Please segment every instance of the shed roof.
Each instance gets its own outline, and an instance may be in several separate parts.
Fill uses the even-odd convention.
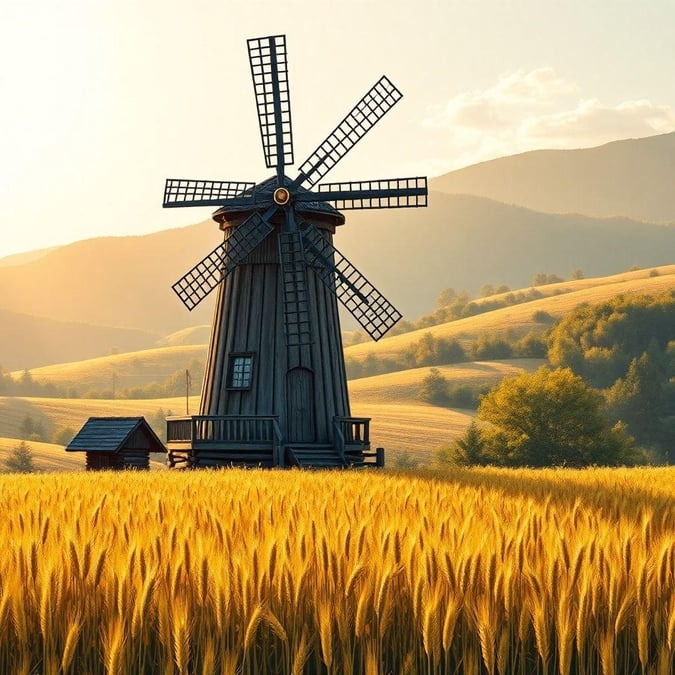
[[[66,448],[66,451],[78,451],[115,453],[122,449],[130,438],[137,430],[141,430],[148,439],[151,452],[167,452],[164,445],[147,422],[144,417],[90,417]]]

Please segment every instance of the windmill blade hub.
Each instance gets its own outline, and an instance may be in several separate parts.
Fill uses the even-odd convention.
[[[287,204],[290,200],[291,195],[288,189],[284,187],[279,187],[274,191],[273,195],[273,199],[276,204],[282,206]]]

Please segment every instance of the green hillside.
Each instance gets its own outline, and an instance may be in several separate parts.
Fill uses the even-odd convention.
[[[369,341],[345,348],[345,355],[350,358],[362,359],[371,354],[379,358],[396,358],[428,332],[437,337],[455,338],[468,347],[479,336],[522,335],[534,329],[541,330],[543,325],[535,319],[535,313],[544,312],[557,319],[582,302],[600,302],[621,293],[641,293],[654,295],[675,287],[675,264],[656,268],[624,273],[607,277],[589,278],[537,287],[540,298],[489,312],[383,339],[376,343]],[[67,363],[63,363],[32,369],[31,374],[36,381],[53,383],[63,387],[75,387],[80,391],[111,389],[114,372],[117,390],[158,381],[179,370],[187,368],[192,360],[206,358],[206,346],[202,344],[164,347]],[[474,300],[477,305],[500,300],[502,296]],[[194,394],[201,384],[193,382]],[[16,371],[13,375],[17,379],[22,372]]]
[[[423,379],[429,372],[429,368],[420,368],[353,380],[349,384],[352,413],[357,416],[371,417],[371,440],[373,447],[385,447],[389,464],[395,465],[404,457],[410,461],[428,464],[431,460],[431,451],[440,446],[448,445],[463,432],[473,417],[474,410],[453,409],[422,402],[417,397]],[[452,384],[469,384],[479,386],[493,386],[503,378],[525,371],[532,372],[543,362],[533,359],[515,359],[501,362],[478,362],[438,367],[439,372]]]

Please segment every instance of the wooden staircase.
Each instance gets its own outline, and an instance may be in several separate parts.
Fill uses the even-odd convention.
[[[344,468],[347,466],[342,454],[333,446],[329,444],[318,444],[314,443],[306,444],[299,443],[285,446],[287,465],[303,468],[323,469]]]

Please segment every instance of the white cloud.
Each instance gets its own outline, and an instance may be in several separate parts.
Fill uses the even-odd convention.
[[[649,100],[626,101],[614,106],[606,105],[595,99],[580,101],[574,109],[541,116],[533,116],[523,121],[519,130],[521,136],[537,141],[543,141],[567,148],[571,145],[600,143],[620,138],[645,136],[657,133],[665,133],[675,129],[675,110],[666,105],[654,105]]]
[[[583,99],[578,97],[579,86],[560,76],[551,68],[539,68],[528,72],[521,71],[501,76],[495,85],[485,89],[459,93],[444,105],[434,107],[422,124],[437,138],[437,142],[453,159],[448,162],[448,170],[496,157],[535,149],[588,147],[623,138],[646,136],[675,130],[675,110],[668,106],[655,104],[647,100],[624,101],[616,104],[608,104],[595,99]]]
[[[512,124],[513,120],[533,109],[543,109],[553,104],[562,96],[568,95],[576,91],[576,85],[558,76],[552,68],[541,68],[527,72],[521,71],[501,76],[494,86],[484,90],[476,90],[461,93],[454,97],[444,106],[439,106],[423,121],[424,125],[432,128],[461,127],[472,129],[495,129]]]

